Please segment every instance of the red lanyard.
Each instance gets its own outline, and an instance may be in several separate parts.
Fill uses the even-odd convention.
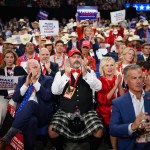
[[[58,67],[61,68],[62,68],[64,64],[65,56],[66,55],[62,54],[62,62],[60,66]],[[54,54],[54,61],[56,64],[56,54]]]
[[[72,69],[70,72],[70,78],[69,82],[70,86],[72,83],[72,79],[71,75],[75,72],[79,73],[78,74],[78,75],[75,81],[73,86],[76,87],[76,85],[80,75],[81,75],[81,70],[79,69]]]

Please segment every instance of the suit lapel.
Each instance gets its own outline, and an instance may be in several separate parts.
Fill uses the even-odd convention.
[[[135,113],[132,101],[131,97],[129,93],[130,92],[127,93],[125,99],[126,97],[126,102],[125,100],[126,103],[124,107],[126,107],[126,113],[129,115],[127,115],[129,119],[129,120],[133,122],[134,121],[136,117],[135,118]]]
[[[42,73],[39,78],[39,82],[41,83],[44,77]]]
[[[149,112],[148,113],[150,116],[150,93],[149,96],[147,92],[145,92],[144,100],[144,104],[145,112]]]

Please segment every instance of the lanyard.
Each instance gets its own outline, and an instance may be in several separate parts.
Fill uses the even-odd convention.
[[[81,73],[80,69],[72,69],[70,72],[70,78],[69,82],[70,86],[72,83],[72,79],[71,75],[75,72],[79,73],[78,74],[77,78],[76,78],[73,86],[76,87],[76,85],[80,75],[81,75]]]

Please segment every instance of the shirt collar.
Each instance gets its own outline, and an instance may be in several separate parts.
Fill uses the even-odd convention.
[[[137,99],[136,95],[134,94],[129,90],[130,95],[132,100],[135,99]],[[145,94],[144,90],[142,90],[141,100],[143,98]]]

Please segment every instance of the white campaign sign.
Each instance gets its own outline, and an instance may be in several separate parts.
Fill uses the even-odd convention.
[[[19,76],[10,76],[6,77],[4,76],[0,76],[0,90],[14,90],[18,82],[18,80]]]
[[[111,23],[117,23],[125,20],[125,13],[126,15],[125,10],[120,10],[122,11],[118,11],[112,12],[110,13],[111,17]]]
[[[44,35],[49,36],[54,35],[58,35],[59,30],[59,26],[58,21],[54,20],[39,20],[39,25],[41,34]]]

